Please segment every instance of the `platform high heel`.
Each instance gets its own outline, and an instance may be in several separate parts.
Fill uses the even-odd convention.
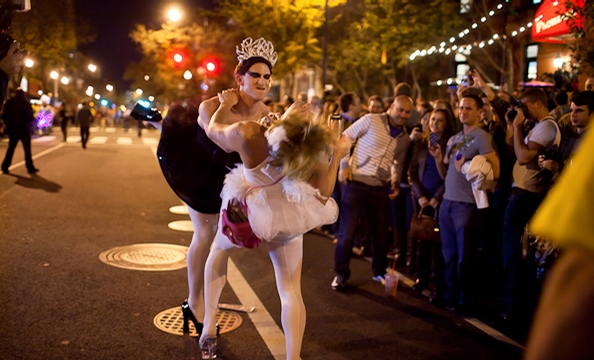
[[[217,358],[216,349],[217,351],[217,338],[207,338],[203,341],[200,341],[200,347],[202,355],[202,359],[204,360],[215,359]]]
[[[203,324],[197,321],[197,320],[192,312],[190,308],[187,300],[186,300],[182,303],[181,307],[183,315],[183,333],[189,333],[189,321],[192,321],[198,335],[202,334],[203,328]]]

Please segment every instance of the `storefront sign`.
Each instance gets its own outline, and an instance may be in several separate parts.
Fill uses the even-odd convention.
[[[532,29],[532,40],[540,42],[549,42],[562,43],[564,38],[571,34],[570,24],[562,17],[567,13],[567,9],[565,5],[565,0],[545,0],[536,13],[535,19]],[[584,0],[576,0],[573,2],[581,8],[584,4]]]

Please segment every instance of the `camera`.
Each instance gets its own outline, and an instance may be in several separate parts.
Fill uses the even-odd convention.
[[[462,76],[461,84],[468,87],[469,86],[473,86],[474,83],[472,77],[467,75],[466,74],[463,78]]]
[[[17,12],[24,12],[30,10],[31,8],[30,0],[0,0],[0,59],[5,57],[11,45],[15,40],[6,33],[12,22],[12,19],[16,11]]]
[[[514,109],[512,109],[508,112],[508,116],[507,114],[509,120],[512,121],[516,118],[517,114],[517,111],[515,108],[520,108],[523,112],[525,119],[530,119],[533,117],[532,116],[525,104],[521,101],[519,100],[515,100],[511,105],[515,107]]]
[[[143,100],[139,100],[135,105],[130,114],[131,117],[137,120],[142,121],[148,121],[157,122],[163,120],[162,116],[160,112],[157,108],[151,108],[151,103]]]

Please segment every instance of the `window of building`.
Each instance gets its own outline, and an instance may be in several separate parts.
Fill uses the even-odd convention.
[[[537,61],[538,51],[538,44],[530,44],[526,46],[524,68],[524,77],[525,81],[537,79],[537,73],[538,67]]]

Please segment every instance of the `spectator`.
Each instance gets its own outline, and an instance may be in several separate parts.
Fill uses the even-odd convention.
[[[589,75],[585,83],[585,90],[590,91],[594,91],[594,75]]]
[[[500,317],[505,320],[528,320],[533,311],[529,297],[536,294],[528,287],[534,284],[518,281],[525,276],[519,268],[521,256],[521,239],[526,225],[540,204],[549,188],[553,175],[550,171],[540,168],[538,164],[538,155],[557,150],[560,144],[561,136],[558,126],[549,113],[547,106],[547,96],[541,89],[531,88],[523,92],[519,98],[523,105],[517,108],[517,115],[512,120],[513,142],[513,147],[517,160],[513,169],[513,187],[505,213],[504,220],[502,246],[503,270],[503,309]],[[523,133],[525,120],[532,120],[538,122],[525,138]],[[520,305],[519,299],[525,302]]]
[[[408,96],[398,96],[395,100],[390,114],[367,114],[346,130],[343,135],[354,147],[353,155],[342,160],[339,181],[347,183],[342,196],[340,210],[342,212],[337,246],[335,250],[335,263],[334,268],[336,275],[331,285],[333,290],[343,290],[350,275],[349,266],[355,234],[359,218],[366,218],[372,244],[372,260],[373,280],[383,282],[387,264],[387,230],[389,225],[388,210],[388,196],[386,186],[390,180],[393,194],[397,195],[399,191],[399,181],[404,170],[404,158],[411,141],[404,127],[414,104]]]
[[[377,95],[372,95],[368,100],[368,109],[369,113],[383,113],[384,111],[384,104],[382,99]]]
[[[555,95],[554,100],[556,107],[549,114],[556,122],[564,115],[571,111],[570,106],[568,103],[568,95],[566,91],[560,91]]]
[[[66,109],[64,104],[62,103],[59,108],[57,114],[58,119],[63,136],[63,142],[66,142],[67,138],[67,132],[68,118],[66,114]]]
[[[566,164],[570,163],[574,154],[581,143],[584,134],[591,124],[594,117],[594,91],[584,91],[572,94],[571,103],[571,122],[573,129],[567,137],[562,137],[560,148],[560,161],[548,158],[544,155],[539,155],[539,166],[550,171],[554,174],[558,173],[564,168]]]
[[[308,96],[306,92],[299,92],[297,96],[297,101],[299,101],[303,103],[308,103]]]
[[[477,240],[476,235],[478,220],[478,210],[471,184],[461,172],[462,164],[481,154],[491,166],[496,179],[499,175],[499,162],[491,136],[479,127],[483,103],[478,96],[470,94],[464,94],[460,102],[460,120],[463,125],[463,130],[449,139],[442,162],[438,152],[436,158],[441,174],[446,173],[445,182],[445,191],[439,213],[440,232],[442,240],[442,249],[445,265],[445,279],[447,287],[444,298],[448,305],[463,311],[473,304],[472,291],[473,285],[471,280]]]
[[[401,95],[404,95],[412,98],[412,91],[411,87],[407,83],[401,82],[395,86],[394,91],[394,98],[395,98]],[[406,129],[409,134],[412,133],[413,127],[419,123],[420,117],[421,114],[413,107],[410,116],[405,125]]]
[[[2,114],[2,118],[6,126],[6,132],[9,136],[9,144],[3,161],[1,167],[3,173],[8,174],[14,152],[19,141],[21,141],[24,149],[26,166],[27,170],[30,174],[34,174],[39,171],[34,165],[32,160],[31,145],[31,125],[34,121],[33,111],[30,103],[26,98],[23,89],[17,89],[15,96],[7,101]]]
[[[413,153],[408,172],[412,191],[414,212],[416,215],[426,207],[432,207],[435,215],[445,190],[444,180],[439,174],[435,157],[435,151],[446,147],[447,141],[454,134],[453,121],[450,113],[442,109],[437,109],[429,113],[430,118],[429,125],[423,132],[423,136],[415,141]],[[443,256],[441,252],[441,243],[427,242],[421,242],[417,243],[417,239],[410,238],[409,248],[418,249],[418,256],[417,260],[419,277],[413,287],[415,291],[420,292],[428,287],[430,280],[431,270],[434,263],[437,286],[436,292],[437,297],[441,298],[445,290]],[[438,141],[437,146],[430,144],[429,139],[432,133],[436,133]]]

